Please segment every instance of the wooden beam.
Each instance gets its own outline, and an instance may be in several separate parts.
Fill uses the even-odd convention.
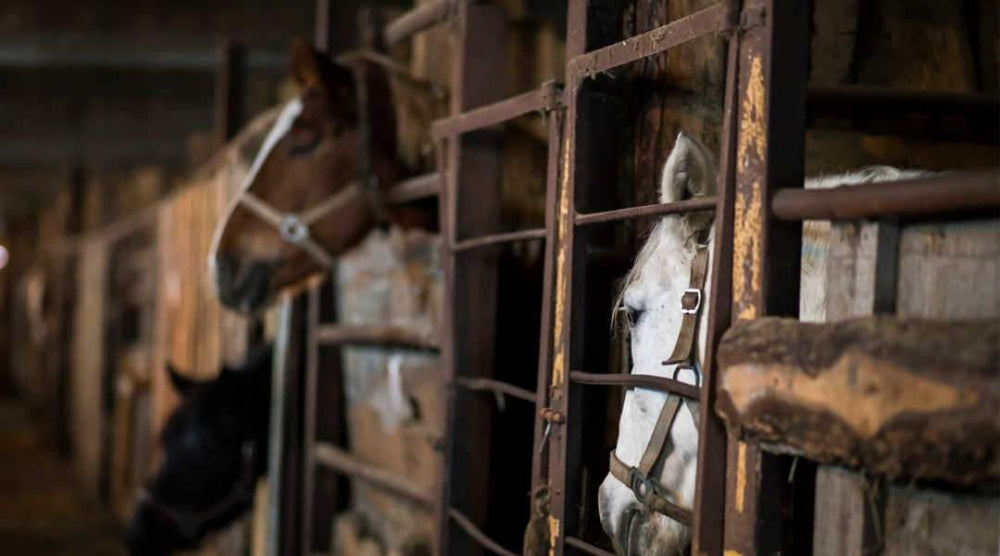
[[[850,465],[893,478],[943,481],[960,486],[974,486],[1000,478],[1000,424],[995,417],[1000,413],[1000,342],[1000,324],[994,320],[950,322],[872,317],[828,324],[801,323],[793,319],[765,318],[735,325],[725,335],[717,353],[720,366],[718,409],[731,430],[774,447],[780,452],[804,455],[814,461]]]

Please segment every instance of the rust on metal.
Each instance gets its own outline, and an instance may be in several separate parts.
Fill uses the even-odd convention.
[[[484,391],[507,395],[533,403],[537,402],[537,395],[529,390],[512,385],[498,380],[482,378],[456,377],[455,384],[460,387],[472,391]]]
[[[756,297],[761,293],[763,271],[760,245],[763,228],[761,216],[762,197],[761,192],[762,184],[758,179],[750,184],[749,191],[739,191],[735,197],[734,218],[733,266],[732,273],[733,302],[736,307],[735,311],[737,319],[752,319],[758,316]]]
[[[702,388],[674,380],[653,375],[606,373],[589,373],[571,370],[570,377],[571,382],[590,385],[613,386],[620,386],[628,388],[642,388],[673,393],[694,400],[701,400]]]
[[[785,220],[838,220],[883,217],[914,217],[962,211],[992,211],[995,215],[1000,206],[1000,173],[993,171],[944,174],[905,180],[838,187],[829,189],[782,189],[774,197],[771,205],[775,217]]]
[[[734,502],[736,511],[741,514],[744,513],[746,485],[746,464],[747,456],[746,451],[747,447],[746,443],[741,441],[738,445],[737,468],[737,480],[736,489],[734,495]]]
[[[377,488],[414,503],[419,506],[429,508],[433,506],[433,500],[429,493],[417,486],[404,479],[385,471],[373,468],[369,464],[354,457],[347,451],[327,443],[317,442],[314,451],[314,462],[337,472],[356,479]]]
[[[373,346],[394,349],[400,349],[420,351],[439,351],[438,339],[403,327],[376,325],[317,325],[316,341],[323,344]]]
[[[558,108],[561,102],[560,85],[554,81],[550,81],[543,84],[540,88],[488,105],[447,118],[435,121],[432,126],[432,136],[437,140],[446,137],[461,134],[492,127],[528,114],[539,112],[543,113]]]
[[[696,211],[709,211],[715,209],[716,197],[708,196],[668,203],[660,203],[593,213],[576,214],[575,221],[576,226],[583,226],[632,219],[682,213],[690,213]]]
[[[418,6],[396,18],[387,25],[384,32],[385,43],[390,46],[394,45],[447,19],[452,12],[456,0],[435,0]]]
[[[567,79],[587,78],[602,72],[661,53],[707,34],[719,31],[725,28],[727,21],[727,7],[722,1],[697,12],[647,32],[600,49],[580,55],[570,60],[567,66]]]

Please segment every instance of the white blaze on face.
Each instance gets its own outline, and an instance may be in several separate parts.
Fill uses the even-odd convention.
[[[230,203],[224,216],[216,227],[208,257],[208,264],[210,280],[214,285],[216,272],[215,266],[217,253],[226,224],[238,206],[241,198],[252,186],[261,168],[274,148],[291,129],[293,124],[301,113],[303,105],[301,98],[295,98],[287,103],[282,109],[264,140],[249,169],[247,174]]]

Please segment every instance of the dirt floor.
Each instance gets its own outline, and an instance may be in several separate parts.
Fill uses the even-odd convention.
[[[70,462],[61,460],[52,449],[44,445],[37,430],[31,423],[22,405],[8,399],[0,399],[0,553],[15,556],[79,555],[84,556],[125,554],[121,531],[109,514],[84,497],[77,484]]]

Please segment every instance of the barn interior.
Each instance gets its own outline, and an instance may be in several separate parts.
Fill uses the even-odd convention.
[[[213,381],[263,345],[274,345],[270,402],[252,410],[268,416],[265,477],[253,482],[241,513],[183,552],[199,554],[531,554],[528,532],[541,522],[563,554],[613,554],[620,549],[602,527],[598,492],[617,442],[627,389],[587,384],[586,376],[630,373],[629,327],[618,312],[620,287],[663,212],[637,211],[635,218],[578,218],[661,204],[661,171],[681,131],[717,154],[727,146],[727,45],[766,12],[744,11],[741,31],[719,29],[660,53],[581,77],[572,103],[563,96],[574,57],[621,43],[712,7],[711,0],[482,0],[276,0],[182,2],[103,0],[56,2],[8,0],[0,8],[0,274],[0,542],[10,554],[124,554],[152,481],[169,460],[161,436],[185,398],[167,369],[197,381]],[[995,171],[1000,165],[998,4],[979,0],[810,0],[806,44],[797,46],[808,66],[801,164],[806,176],[833,174],[875,164],[939,172]],[[389,78],[400,179],[387,197],[410,212],[372,231],[338,258],[332,271],[311,272],[252,315],[222,306],[207,261],[215,256],[220,233],[283,106],[302,92],[289,55],[295,39],[305,39],[327,58],[367,51]],[[762,461],[809,485],[783,502],[793,526],[779,534],[791,553],[847,554],[847,515],[878,506],[878,532],[858,534],[859,544],[886,554],[996,554],[1000,532],[1000,490],[996,479],[960,487],[931,480],[885,481],[849,465],[835,467],[787,452]],[[929,217],[892,220],[899,245],[891,313],[906,318],[1000,321],[1000,218],[992,206],[956,223]],[[832,249],[827,319],[866,317],[869,236],[880,224],[835,223]],[[556,300],[560,197],[570,163],[575,170],[572,294]],[[560,302],[571,307],[566,354],[568,401],[560,414],[545,398],[557,356]],[[534,92],[532,107],[481,129],[459,120],[462,112]],[[185,510],[160,513],[211,518],[216,509]],[[1000,393],[995,372],[987,390]]]

